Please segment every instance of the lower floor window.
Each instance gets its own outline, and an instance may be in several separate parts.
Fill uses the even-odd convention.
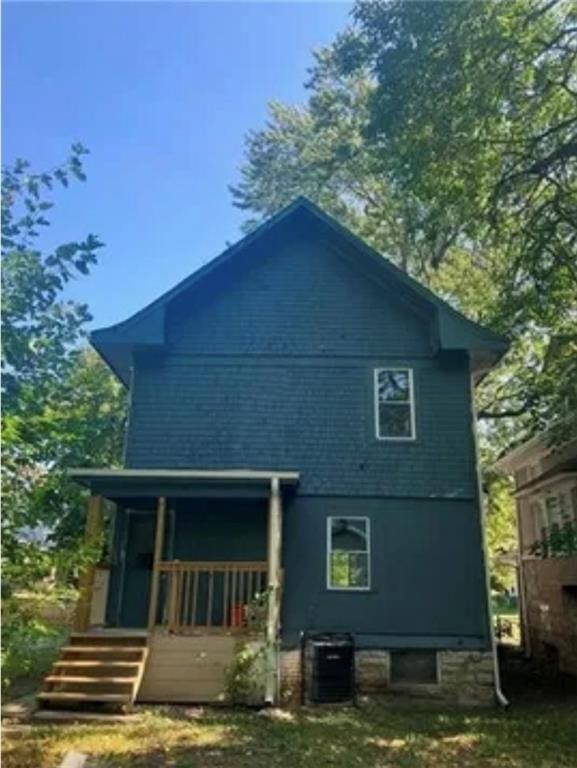
[[[390,652],[390,682],[394,684],[434,684],[438,683],[438,675],[437,652],[433,650],[396,650]]]
[[[365,517],[329,517],[327,523],[327,549],[328,553],[327,572],[327,586],[331,589],[357,590],[370,589],[370,549],[369,545],[370,531],[370,520]]]

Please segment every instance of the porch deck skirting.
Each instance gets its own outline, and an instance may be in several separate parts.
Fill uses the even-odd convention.
[[[249,636],[236,634],[208,633],[184,635],[175,635],[157,628],[149,637],[149,655],[142,683],[137,698],[137,702],[160,703],[227,703],[226,675],[241,644],[252,641]]]

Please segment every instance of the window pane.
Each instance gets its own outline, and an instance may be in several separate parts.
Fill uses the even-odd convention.
[[[384,403],[379,403],[379,437],[412,437],[411,418],[411,410],[410,405],[391,405]]]
[[[359,551],[363,552],[367,550],[367,521],[364,519],[342,518],[333,518],[331,521],[331,551]]]
[[[380,370],[378,373],[378,396],[379,402],[409,402],[410,398],[409,371],[405,370]]]
[[[345,552],[334,552],[331,554],[330,573],[330,586],[335,587],[349,587],[348,578],[349,569],[348,566],[348,554]]]
[[[361,588],[369,586],[368,571],[368,554],[340,551],[331,553],[330,587],[351,588]]]
[[[546,503],[547,521],[548,526],[552,526],[554,524],[559,522],[559,513],[558,498],[555,496],[551,496],[546,499]]]
[[[368,555],[361,553],[349,553],[349,586],[354,587],[368,587]]]

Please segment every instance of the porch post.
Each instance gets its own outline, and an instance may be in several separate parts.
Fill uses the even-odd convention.
[[[85,632],[89,626],[95,574],[95,563],[91,563],[81,573],[79,579],[79,588],[80,594],[74,617],[73,627],[76,632]],[[85,528],[84,540],[87,545],[93,545],[97,543],[102,532],[103,516],[103,497],[96,495],[91,495],[89,499]]]
[[[275,477],[271,480],[268,514],[268,596],[268,608],[266,634],[267,648],[266,682],[265,699],[267,703],[274,703],[277,695],[277,669],[278,665],[277,652],[278,631],[280,616],[281,567],[282,527],[282,501],[279,478]]]
[[[166,497],[159,497],[157,505],[156,525],[153,563],[148,620],[148,631],[151,632],[155,625],[158,599],[160,574],[158,565],[162,558],[164,537],[165,523],[166,501]]]

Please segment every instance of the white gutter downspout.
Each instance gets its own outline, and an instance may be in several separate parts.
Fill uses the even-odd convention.
[[[476,471],[478,500],[483,552],[483,563],[485,574],[486,588],[487,614],[491,643],[491,649],[493,660],[494,684],[495,694],[498,704],[504,707],[508,707],[510,703],[502,691],[497,646],[494,630],[493,614],[491,596],[488,552],[486,531],[485,514],[481,476],[479,461],[479,454],[477,428],[477,416],[474,395],[474,388],[472,375],[470,375],[471,428],[473,433],[474,455]]]
[[[279,477],[273,477],[270,483],[268,517],[268,541],[267,550],[268,572],[268,602],[266,636],[266,664],[265,703],[271,705],[276,703],[279,691],[280,673],[278,646],[279,641],[278,634],[280,611],[280,593],[281,587],[280,580],[282,536],[282,501]]]

